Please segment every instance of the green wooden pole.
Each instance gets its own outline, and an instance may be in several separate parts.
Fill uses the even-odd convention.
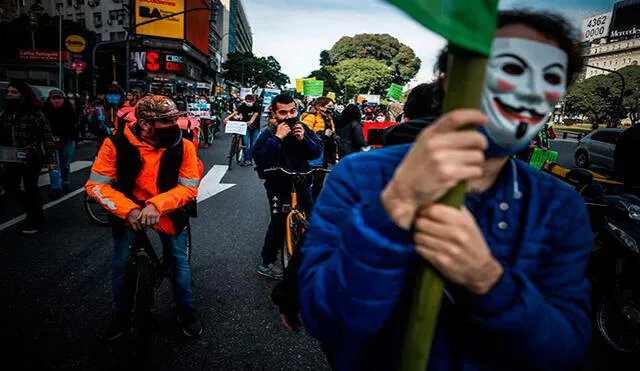
[[[399,370],[404,371],[426,371],[438,320],[444,287],[443,279],[436,270],[429,266],[425,260],[420,263],[418,276],[405,333]],[[479,108],[484,81],[484,76],[487,57],[454,46],[450,44],[448,48],[449,52],[449,66],[447,86],[444,103],[444,113],[461,108]],[[466,186],[464,182],[451,189],[438,203],[459,207],[463,205]]]

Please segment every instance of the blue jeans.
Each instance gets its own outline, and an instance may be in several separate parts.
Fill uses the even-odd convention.
[[[192,278],[187,252],[187,232],[186,230],[176,235],[168,235],[160,233],[159,234],[163,247],[163,259],[170,259],[170,263],[174,272],[173,283],[174,299],[177,306],[184,308],[193,308],[192,292],[192,288],[191,284]],[[114,253],[112,263],[112,288],[116,310],[121,311],[126,311],[125,300],[125,276],[127,261],[129,254],[129,246],[133,246],[136,234],[131,228],[125,228],[122,239],[118,240],[114,240]]]
[[[68,187],[70,183],[71,168],[70,170],[71,161],[75,152],[76,146],[76,141],[67,141],[65,146],[59,149],[56,149],[55,153],[57,168],[49,173],[51,188],[53,190],[61,190],[64,186]]]
[[[247,133],[243,138],[244,150],[243,148],[244,154],[244,161],[252,161],[251,150],[255,144],[261,131],[258,129],[253,130],[247,129]]]

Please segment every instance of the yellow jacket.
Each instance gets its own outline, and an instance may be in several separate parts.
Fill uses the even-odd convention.
[[[327,125],[324,118],[322,114],[318,113],[313,114],[311,113],[303,113],[301,117],[302,122],[306,124],[312,131],[317,132],[323,132],[327,129],[331,129],[335,133],[335,127],[332,119],[328,116],[329,125]]]

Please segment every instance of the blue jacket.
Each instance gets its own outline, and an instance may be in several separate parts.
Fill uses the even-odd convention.
[[[428,370],[484,371],[489,370],[566,370],[582,362],[591,337],[589,288],[585,273],[591,239],[588,215],[582,198],[567,185],[516,160],[509,161],[492,188],[480,194],[467,196],[466,205],[474,214],[494,257],[504,266],[504,276],[486,296],[476,296],[455,284],[447,283]],[[395,370],[400,355],[402,336],[418,259],[413,249],[412,233],[396,226],[387,215],[380,202],[380,194],[411,145],[399,145],[346,157],[331,173],[315,206],[302,250],[303,263],[299,271],[299,295],[303,322],[309,333],[321,341],[330,361],[337,370]]]
[[[265,186],[270,187],[279,187],[284,186],[288,187],[286,191],[290,189],[291,180],[277,173],[268,174],[264,174],[263,170],[275,167],[282,167],[290,171],[301,172],[309,170],[309,166],[308,161],[318,157],[322,152],[323,144],[319,137],[310,129],[302,123],[305,129],[305,137],[301,142],[294,138],[292,134],[282,140],[275,136],[275,127],[270,123],[266,129],[262,131],[252,149],[251,154],[255,162],[259,174],[261,178],[266,179]]]

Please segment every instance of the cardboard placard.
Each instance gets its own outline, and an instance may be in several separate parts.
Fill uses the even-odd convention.
[[[247,122],[239,121],[228,121],[225,126],[225,133],[228,134],[233,134],[246,135],[247,127]]]

